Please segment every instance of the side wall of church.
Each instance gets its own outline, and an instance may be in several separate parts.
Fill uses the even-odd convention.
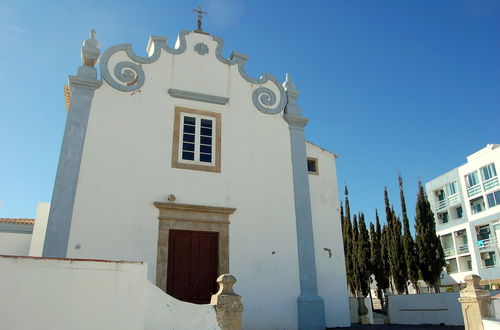
[[[157,254],[158,224],[158,210],[152,203],[156,201],[166,201],[168,195],[174,194],[178,203],[237,208],[230,218],[229,250],[230,254],[229,267],[238,280],[234,290],[242,296],[245,307],[244,322],[247,328],[297,328],[296,308],[296,299],[299,294],[298,261],[289,129],[281,114],[270,115],[259,112],[252,104],[252,91],[256,88],[240,76],[237,66],[222,63],[213,55],[217,44],[210,36],[192,33],[187,36],[187,50],[178,56],[163,51],[157,62],[142,65],[145,75],[145,83],[140,89],[132,92],[120,92],[105,82],[95,93],[90,114],[82,158],[67,253],[69,258],[93,258],[135,260],[144,260],[149,264],[148,277],[154,284]],[[221,114],[221,168],[219,173],[172,168],[172,154],[175,106]],[[230,98],[226,105],[174,98],[167,93],[170,88]],[[209,53],[202,56],[193,50],[196,43],[206,43]],[[123,52],[110,59],[111,64],[130,60]]]
[[[319,296],[324,298],[326,327],[350,326],[348,299],[341,225],[339,200],[337,184],[335,155],[311,143],[307,143],[307,156],[317,159],[318,175],[309,174],[309,178],[315,249],[315,256]]]

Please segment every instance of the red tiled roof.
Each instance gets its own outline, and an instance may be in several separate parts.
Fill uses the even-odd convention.
[[[30,218],[0,218],[0,223],[6,223],[25,224],[34,224],[35,220],[36,219]]]

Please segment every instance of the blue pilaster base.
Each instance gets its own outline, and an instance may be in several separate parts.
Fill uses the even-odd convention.
[[[326,328],[325,313],[324,306],[324,302],[322,298],[318,296],[313,297],[309,296],[299,296],[297,300],[298,306],[298,314],[299,330],[323,330]]]

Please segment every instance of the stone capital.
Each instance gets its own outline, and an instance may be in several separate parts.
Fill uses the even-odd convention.
[[[80,88],[90,90],[95,90],[101,86],[103,81],[99,80],[93,79],[77,76],[68,76],[68,80],[69,82],[70,88]]]
[[[302,128],[306,126],[308,124],[309,120],[310,119],[300,116],[295,116],[287,114],[284,114],[283,116],[285,120],[290,126],[291,127],[295,127]]]

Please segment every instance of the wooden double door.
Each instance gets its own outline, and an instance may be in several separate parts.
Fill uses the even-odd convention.
[[[210,303],[211,295],[217,292],[218,286],[216,282],[218,274],[218,232],[212,232],[192,231],[180,230],[169,230],[168,247],[167,282],[166,289],[168,294],[180,300],[200,304]]]

